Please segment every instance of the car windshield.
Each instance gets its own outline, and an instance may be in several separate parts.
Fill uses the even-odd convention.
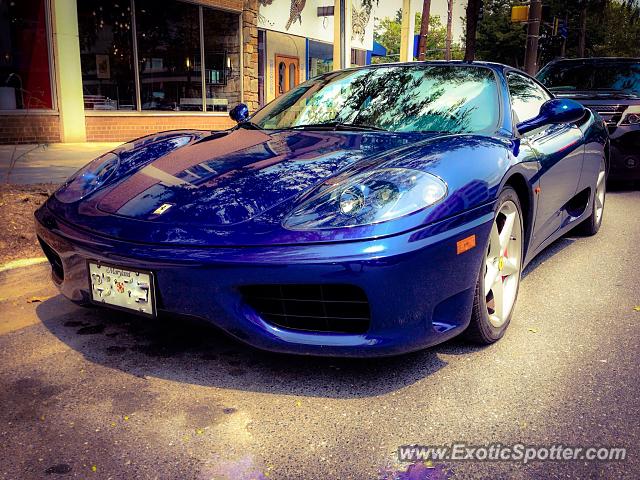
[[[619,91],[640,96],[640,63],[624,62],[617,63],[611,62],[580,64],[575,64],[559,62],[551,65],[539,73],[538,79],[551,90],[556,91]]]
[[[498,92],[494,73],[487,67],[439,65],[423,65],[411,66],[401,65],[342,71],[323,75],[300,85],[256,113],[251,120],[252,125],[266,129],[331,129],[358,130],[367,129],[397,132],[424,132],[473,133],[497,127],[499,112]]]

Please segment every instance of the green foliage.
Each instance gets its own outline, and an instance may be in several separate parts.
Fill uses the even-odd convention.
[[[612,56],[635,57],[640,56],[640,23],[637,10],[630,9],[626,6],[616,2],[612,2],[600,13],[591,11],[587,18],[586,56]]]
[[[520,67],[524,59],[524,50],[526,39],[526,27],[522,24],[511,24],[511,0],[484,0],[484,14],[482,19],[478,24],[477,34],[476,59],[481,60],[494,61]]]
[[[553,19],[568,20],[568,36],[565,47],[565,57],[577,57],[580,32],[580,15],[583,8],[587,8],[587,20],[585,56],[640,56],[640,0],[585,0],[579,1],[557,0],[545,0],[543,4],[549,7],[549,18],[543,18],[539,48],[539,66],[561,55],[564,40],[559,36],[553,36]],[[476,59],[481,60],[495,61],[521,67],[524,59],[526,36],[526,24],[513,24],[510,19],[512,5],[519,3],[512,0],[484,0],[484,18],[478,23]]]
[[[395,18],[388,17],[380,19],[374,31],[374,40],[384,46],[387,50],[387,57],[373,57],[373,63],[378,63],[397,62],[399,57],[401,38],[401,11],[399,10],[396,14]],[[427,37],[427,59],[444,59],[444,54],[446,38],[446,25],[443,24],[439,16],[430,15],[429,20],[429,31]],[[464,53],[460,44],[452,42],[452,58],[457,59],[461,59]],[[419,33],[421,21],[421,13],[417,12],[415,18],[415,34]]]

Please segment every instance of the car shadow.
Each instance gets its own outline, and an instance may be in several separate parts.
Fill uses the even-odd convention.
[[[170,316],[151,320],[121,312],[75,306],[59,294],[38,305],[36,312],[43,325],[60,340],[92,362],[140,377],[153,377],[191,384],[257,392],[332,398],[350,398],[371,397],[397,390],[430,376],[448,364],[439,357],[437,348],[394,357],[360,359],[295,356],[261,351],[239,342],[207,323],[195,319]]]
[[[400,389],[415,383],[446,367],[447,363],[442,355],[470,355],[487,347],[468,343],[459,337],[429,349],[394,357],[358,359],[287,355],[261,351],[236,340],[205,321],[188,317],[166,316],[151,320],[118,311],[78,307],[59,295],[40,303],[35,311],[43,325],[60,340],[92,362],[140,377],[154,377],[191,384],[250,391],[332,398],[349,398],[372,397]],[[563,237],[545,249],[523,270],[523,279],[547,260],[572,244],[577,238]]]
[[[640,189],[640,181],[636,180],[637,181],[608,180],[606,186],[608,192],[621,192],[636,191]]]
[[[522,278],[523,280],[538,267],[547,261],[547,260],[556,255],[569,246],[581,238],[578,236],[573,236],[569,234],[560,238],[555,241],[534,257],[528,265],[524,269],[522,272]]]

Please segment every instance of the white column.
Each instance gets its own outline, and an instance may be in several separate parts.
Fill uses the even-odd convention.
[[[334,0],[334,32],[333,55],[333,70],[339,70],[343,68],[347,68],[351,66],[351,45],[352,23],[352,0]],[[345,21],[341,21],[344,17]]]
[[[76,0],[52,0],[53,29],[53,44],[55,56],[55,67],[57,90],[57,104],[60,116],[61,141],[66,142],[86,142],[86,132],[82,84],[82,80]]]
[[[411,0],[403,0],[402,11],[401,37],[400,58],[401,62],[413,61],[413,43],[415,27],[415,12],[411,6]]]

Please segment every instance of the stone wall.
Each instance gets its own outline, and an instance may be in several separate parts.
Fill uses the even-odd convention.
[[[243,47],[244,55],[244,70],[243,74],[244,102],[248,105],[250,112],[254,112],[259,108],[258,91],[258,34],[257,21],[259,4],[259,0],[245,0],[242,16],[243,24],[243,35],[244,43]]]

